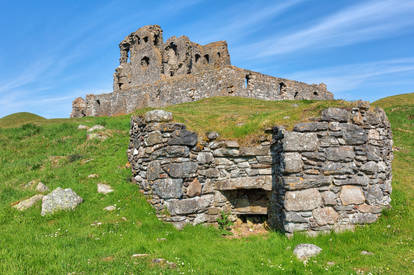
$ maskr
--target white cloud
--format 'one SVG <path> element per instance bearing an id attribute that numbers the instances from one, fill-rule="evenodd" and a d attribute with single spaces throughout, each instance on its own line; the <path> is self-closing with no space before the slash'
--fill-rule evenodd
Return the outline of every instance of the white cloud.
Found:
<path id="1" fill-rule="evenodd" d="M 322 48 L 347 45 L 380 38 L 394 36 L 404 31 L 411 31 L 414 24 L 414 1 L 408 0 L 375 0 L 377 1 L 362 2 L 362 4 L 355 5 L 321 19 L 318 23 L 299 30 L 293 31 L 289 34 L 283 35 L 260 42 L 248 45 L 245 49 L 250 52 L 258 52 L 258 57 L 262 57 L 288 53 L 306 49 Z"/>

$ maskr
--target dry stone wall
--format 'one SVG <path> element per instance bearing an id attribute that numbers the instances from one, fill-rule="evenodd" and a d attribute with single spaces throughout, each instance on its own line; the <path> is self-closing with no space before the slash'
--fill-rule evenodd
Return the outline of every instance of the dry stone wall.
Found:
<path id="1" fill-rule="evenodd" d="M 214 42 L 203 46 L 191 41 L 186 36 L 170 38 L 164 42 L 161 28 L 155 24 L 141 28 L 127 36 L 120 44 L 120 65 L 115 69 L 112 93 L 96 95 L 87 95 L 85 99 L 77 98 L 73 103 L 71 117 L 96 116 L 109 116 L 129 113 L 139 108 L 146 107 L 161 107 L 174 104 L 194 101 L 204 98 L 216 96 L 238 96 L 269 100 L 298 99 L 333 99 L 333 95 L 327 89 L 325 83 L 311 85 L 301 82 L 274 77 L 247 70 L 241 69 L 231 65 L 229 52 L 225 41 Z"/>
<path id="2" fill-rule="evenodd" d="M 135 181 L 156 210 L 159 218 L 180 227 L 186 224 L 216 224 L 221 212 L 230 213 L 230 220 L 245 215 L 259 215 L 267 217 L 271 226 L 287 233 L 306 231 L 311 234 L 323 231 L 350 229 L 356 224 L 372 223 L 377 220 L 383 208 L 389 206 L 391 190 L 392 137 L 389 123 L 382 109 L 370 110 L 368 104 L 363 102 L 351 110 L 330 108 L 323 111 L 321 117 L 311 122 L 297 124 L 291 132 L 278 127 L 268 130 L 258 145 L 240 146 L 237 142 L 229 140 L 217 140 L 218 134 L 213 132 L 201 137 L 187 129 L 183 124 L 172 122 L 172 113 L 157 110 L 146 113 L 143 117 L 131 118 L 130 141 L 128 155 Z"/>

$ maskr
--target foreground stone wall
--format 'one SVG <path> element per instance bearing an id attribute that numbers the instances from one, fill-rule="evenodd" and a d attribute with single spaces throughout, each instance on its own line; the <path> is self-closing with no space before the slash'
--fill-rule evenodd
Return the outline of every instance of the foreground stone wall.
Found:
<path id="1" fill-rule="evenodd" d="M 297 124 L 292 132 L 276 128 L 274 135 L 274 151 L 279 157 L 274 169 L 275 185 L 273 189 L 272 213 L 268 213 L 273 226 L 283 229 L 285 232 L 306 231 L 313 233 L 320 231 L 349 229 L 356 224 L 372 223 L 376 221 L 382 209 L 390 205 L 391 183 L 392 179 L 391 164 L 393 158 L 392 149 L 392 136 L 389 122 L 383 109 L 370 110 L 368 102 L 360 102 L 358 106 L 349 111 L 344 109 L 330 108 L 323 111 L 321 117 L 312 122 Z"/>
<path id="2" fill-rule="evenodd" d="M 241 147 L 237 142 L 228 140 L 217 140 L 218 133 L 208 133 L 204 138 L 186 129 L 185 125 L 173 122 L 171 113 L 157 110 L 146 113 L 144 117 L 131 118 L 130 143 L 128 155 L 135 181 L 156 210 L 159 218 L 180 227 L 186 224 L 215 224 L 221 212 L 230 213 L 231 220 L 242 215 L 261 215 L 267 217 L 270 225 L 287 233 L 298 231 L 307 231 L 312 234 L 322 231 L 349 229 L 355 225 L 374 222 L 380 214 L 382 209 L 390 204 L 391 183 L 392 139 L 389 123 L 382 109 L 370 110 L 368 103 L 361 103 L 351 110 L 332 108 L 323 111 L 321 117 L 311 122 L 297 124 L 292 132 L 276 127 L 264 134 L 259 144 Z"/>
<path id="3" fill-rule="evenodd" d="M 231 66 L 230 57 L 226 41 L 214 42 L 203 46 L 191 41 L 186 36 L 172 37 L 164 42 L 161 28 L 155 24 L 141 28 L 127 36 L 120 44 L 120 65 L 115 69 L 112 93 L 96 95 L 87 95 L 86 99 L 78 98 L 73 102 L 71 117 L 96 116 L 109 116 L 129 113 L 139 108 L 146 107 L 161 107 L 174 104 L 194 101 L 204 98 L 216 96 L 237 96 L 268 100 L 301 99 L 313 99 L 318 100 L 333 99 L 333 95 L 327 89 L 325 83 L 311 85 L 301 82 L 269 76 Z"/>

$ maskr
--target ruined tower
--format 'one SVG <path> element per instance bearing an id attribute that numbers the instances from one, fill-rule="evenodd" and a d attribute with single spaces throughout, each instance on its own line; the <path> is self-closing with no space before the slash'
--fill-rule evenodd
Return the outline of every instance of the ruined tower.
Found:
<path id="1" fill-rule="evenodd" d="M 77 98 L 73 103 L 71 117 L 96 116 L 109 116 L 119 114 L 126 114 L 143 107 L 159 107 L 198 100 L 204 98 L 216 96 L 239 96 L 266 100 L 307 99 L 313 99 L 320 100 L 333 99 L 333 95 L 327 89 L 325 84 L 311 84 L 270 76 L 232 66 L 226 42 L 220 41 L 202 45 L 193 42 L 186 36 L 177 37 L 173 36 L 164 42 L 162 29 L 156 24 L 142 27 L 130 34 L 119 44 L 120 52 L 120 64 L 115 70 L 113 78 L 113 92 L 99 95 L 87 95 L 85 99 Z"/>

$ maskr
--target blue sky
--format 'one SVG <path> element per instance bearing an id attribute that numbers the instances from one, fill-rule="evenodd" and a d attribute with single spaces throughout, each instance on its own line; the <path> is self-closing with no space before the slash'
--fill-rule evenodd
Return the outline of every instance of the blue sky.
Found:
<path id="1" fill-rule="evenodd" d="M 119 55 L 118 43 L 127 35 L 144 25 L 157 24 L 163 28 L 165 41 L 170 36 L 187 35 L 190 39 L 201 44 L 219 40 L 227 40 L 233 65 L 276 76 L 289 78 L 310 83 L 324 82 L 337 98 L 351 100 L 362 99 L 371 101 L 394 94 L 414 92 L 414 0 L 332 0 L 214 1 L 210 0 L 136 1 L 73 0 L 11 1 L 2 0 L 0 15 L 0 117 L 16 112 L 29 111 L 49 118 L 70 116 L 72 99 L 90 93 L 110 92 L 112 88 L 112 75 L 118 63 Z"/>

